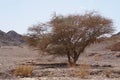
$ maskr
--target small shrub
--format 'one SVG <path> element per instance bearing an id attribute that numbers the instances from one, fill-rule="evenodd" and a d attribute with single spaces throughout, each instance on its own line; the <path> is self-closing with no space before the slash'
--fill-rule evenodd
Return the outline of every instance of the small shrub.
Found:
<path id="1" fill-rule="evenodd" d="M 111 51 L 120 51 L 120 42 L 117 43 L 110 47 Z"/>
<path id="2" fill-rule="evenodd" d="M 109 69 L 107 69 L 103 71 L 105 76 L 109 78 L 112 73 L 113 72 Z"/>
<path id="3" fill-rule="evenodd" d="M 74 68 L 75 66 L 76 68 L 76 64 L 74 63 L 68 63 L 68 67 Z"/>
<path id="4" fill-rule="evenodd" d="M 102 54 L 98 54 L 100 55 L 95 55 L 94 57 L 95 61 L 100 61 L 102 58 Z"/>
<path id="5" fill-rule="evenodd" d="M 90 74 L 90 70 L 89 72 L 90 66 L 89 64 L 81 64 L 79 69 L 77 70 L 75 69 L 71 72 L 73 72 L 73 76 L 77 76 L 81 78 L 87 78 Z"/>
<path id="6" fill-rule="evenodd" d="M 16 76 L 27 77 L 31 77 L 32 75 L 33 67 L 31 66 L 25 65 L 21 65 L 17 67 L 16 68 L 14 71 L 14 75 Z"/>
<path id="7" fill-rule="evenodd" d="M 25 48 L 21 45 L 18 45 L 19 48 Z"/>
<path id="8" fill-rule="evenodd" d="M 54 73 L 50 71 L 44 71 L 43 73 L 42 71 L 42 76 L 53 77 Z"/>

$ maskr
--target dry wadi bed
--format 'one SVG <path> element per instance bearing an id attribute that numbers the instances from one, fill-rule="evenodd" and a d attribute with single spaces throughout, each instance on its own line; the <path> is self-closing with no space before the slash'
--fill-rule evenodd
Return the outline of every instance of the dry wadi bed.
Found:
<path id="1" fill-rule="evenodd" d="M 77 63 L 77 66 L 72 68 L 69 67 L 66 62 L 67 62 L 67 60 L 66 56 L 57 57 L 52 55 L 42 54 L 38 54 L 38 52 L 34 49 L 29 48 L 26 46 L 1 46 L 0 51 L 0 79 L 2 80 L 6 79 L 11 80 L 120 80 L 120 51 L 109 51 L 111 50 L 104 48 L 106 47 L 105 43 L 101 43 L 103 44 L 95 44 L 91 46 L 85 50 L 84 54 L 81 55 Z M 17 76 L 17 78 L 13 73 L 17 66 L 21 66 L 19 65 L 27 65 L 32 66 L 33 70 L 31 75 L 30 76 L 30 77 Z"/>

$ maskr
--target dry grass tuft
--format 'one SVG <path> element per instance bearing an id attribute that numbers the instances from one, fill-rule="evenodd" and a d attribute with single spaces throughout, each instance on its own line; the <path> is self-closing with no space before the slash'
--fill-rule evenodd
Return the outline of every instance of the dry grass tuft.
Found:
<path id="1" fill-rule="evenodd" d="M 102 54 L 98 54 L 100 55 L 95 55 L 94 58 L 95 61 L 101 61 L 102 57 Z"/>
<path id="2" fill-rule="evenodd" d="M 73 76 L 76 76 L 82 78 L 87 78 L 90 74 L 90 70 L 89 72 L 90 66 L 89 64 L 81 64 L 79 69 L 75 69 L 71 72 L 73 72 Z"/>
<path id="3" fill-rule="evenodd" d="M 16 67 L 14 71 L 14 75 L 16 76 L 27 77 L 31 77 L 32 75 L 33 67 L 28 65 L 21 65 L 17 67 Z"/>
<path id="4" fill-rule="evenodd" d="M 111 51 L 120 51 L 120 42 L 117 43 L 110 47 Z"/>
<path id="5" fill-rule="evenodd" d="M 104 75 L 109 78 L 112 73 L 113 72 L 109 69 L 107 69 L 103 71 Z"/>

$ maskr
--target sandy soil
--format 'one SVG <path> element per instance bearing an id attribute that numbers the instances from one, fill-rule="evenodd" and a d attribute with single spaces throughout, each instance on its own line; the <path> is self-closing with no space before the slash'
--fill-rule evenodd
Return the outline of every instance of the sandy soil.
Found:
<path id="1" fill-rule="evenodd" d="M 80 70 L 80 65 L 83 64 L 89 64 L 90 66 L 90 70 L 89 68 L 90 73 L 91 74 L 86 76 L 88 77 L 85 77 L 85 80 L 116 80 L 120 80 L 120 57 L 117 57 L 115 56 L 120 54 L 120 52 L 114 52 L 109 50 L 104 47 L 106 47 L 104 43 L 100 44 L 101 45 L 96 44 L 91 46 L 85 50 L 84 54 L 81 55 L 77 63 L 78 65 L 77 67 L 73 68 L 68 67 L 67 63 L 66 65 L 67 60 L 66 56 L 62 57 L 56 57 L 52 55 L 40 55 L 36 50 L 28 48 L 27 46 L 2 46 L 0 49 L 0 78 L 1 80 L 6 79 L 17 80 L 84 80 L 84 79 L 81 79 L 79 75 L 78 74 Z M 33 74 L 32 78 L 22 78 L 13 76 L 10 72 L 11 70 L 15 69 L 15 67 L 22 64 L 26 64 L 30 65 L 34 67 Z M 104 72 L 107 68 L 108 69 L 111 71 L 110 76 L 109 78 L 105 76 Z M 78 71 L 75 73 L 73 72 Z"/>
<path id="2" fill-rule="evenodd" d="M 0 72 L 1 74 L 0 77 L 4 77 L 5 76 L 1 76 L 3 72 L 4 75 L 4 73 L 7 74 L 9 70 L 13 69 L 14 68 L 18 65 L 19 65 L 24 62 L 30 61 L 34 59 L 37 59 L 39 57 L 38 53 L 34 51 L 29 49 L 28 47 L 24 46 L 25 47 L 17 46 L 2 46 L 0 49 Z"/>

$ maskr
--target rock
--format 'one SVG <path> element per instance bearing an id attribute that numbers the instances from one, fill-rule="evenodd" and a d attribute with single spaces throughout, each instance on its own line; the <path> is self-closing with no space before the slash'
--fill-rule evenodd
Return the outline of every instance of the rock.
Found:
<path id="1" fill-rule="evenodd" d="M 23 36 L 12 30 L 6 33 L 0 30 L 0 46 L 4 46 L 15 45 L 19 45 L 24 43 L 24 41 Z"/>
<path id="2" fill-rule="evenodd" d="M 110 65 L 106 65 L 106 64 L 101 67 L 113 67 Z"/>
<path id="3" fill-rule="evenodd" d="M 87 56 L 93 56 L 97 54 L 98 53 L 91 53 Z"/>
<path id="4" fill-rule="evenodd" d="M 24 43 L 24 41 L 23 36 L 12 30 L 7 33 L 7 34 L 14 42 L 14 43 L 19 45 L 20 44 Z"/>
<path id="5" fill-rule="evenodd" d="M 118 54 L 115 56 L 119 58 L 120 56 L 120 54 Z"/>

